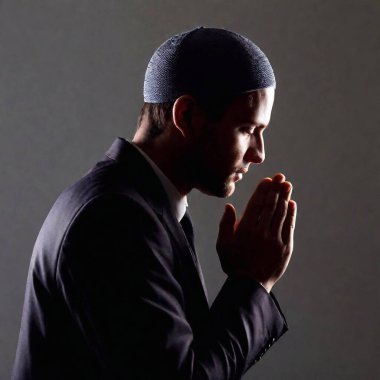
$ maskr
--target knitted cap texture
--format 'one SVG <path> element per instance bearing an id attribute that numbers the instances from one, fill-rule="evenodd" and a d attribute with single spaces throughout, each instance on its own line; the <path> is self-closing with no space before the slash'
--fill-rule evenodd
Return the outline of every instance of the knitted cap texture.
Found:
<path id="1" fill-rule="evenodd" d="M 150 103 L 161 103 L 173 101 L 182 95 L 189 94 L 201 99 L 205 99 L 215 96 L 233 96 L 250 91 L 275 86 L 276 84 L 273 70 L 267 58 L 260 48 L 247 38 L 235 32 L 224 29 L 200 27 L 175 35 L 167 40 L 157 48 L 150 60 L 145 74 L 144 87 L 144 101 Z"/>

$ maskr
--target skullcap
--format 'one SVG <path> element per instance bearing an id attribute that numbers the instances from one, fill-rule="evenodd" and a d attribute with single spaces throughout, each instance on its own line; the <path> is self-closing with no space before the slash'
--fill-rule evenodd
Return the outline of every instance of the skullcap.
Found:
<path id="1" fill-rule="evenodd" d="M 235 32 L 224 29 L 199 26 L 193 29 L 174 35 L 157 48 L 150 60 L 145 74 L 144 87 L 144 101 L 150 103 L 161 103 L 174 101 L 183 94 L 190 94 L 199 99 L 205 99 L 215 96 L 233 96 L 250 91 L 270 87 L 275 87 L 276 83 L 273 70 L 267 58 L 260 48 L 247 38 Z"/>

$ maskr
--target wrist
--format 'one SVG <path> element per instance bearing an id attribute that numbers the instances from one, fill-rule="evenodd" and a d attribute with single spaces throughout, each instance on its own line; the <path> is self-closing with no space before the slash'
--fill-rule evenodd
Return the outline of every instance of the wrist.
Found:
<path id="1" fill-rule="evenodd" d="M 230 272 L 229 275 L 234 275 L 238 276 L 247 277 L 255 281 L 259 284 L 266 290 L 268 294 L 270 293 L 272 288 L 274 285 L 275 284 L 271 281 L 261 281 L 256 278 L 250 273 L 246 271 L 242 270 L 237 270 Z"/>

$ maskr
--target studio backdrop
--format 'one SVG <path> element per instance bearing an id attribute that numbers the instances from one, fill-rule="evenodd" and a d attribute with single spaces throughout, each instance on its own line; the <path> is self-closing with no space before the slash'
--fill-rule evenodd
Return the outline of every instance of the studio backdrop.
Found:
<path id="1" fill-rule="evenodd" d="M 230 29 L 248 37 L 265 51 L 275 71 L 277 86 L 271 122 L 265 134 L 266 159 L 262 165 L 253 167 L 230 199 L 211 198 L 194 190 L 189 197 L 189 209 L 194 220 L 196 245 L 211 303 L 225 280 L 215 249 L 219 221 L 226 201 L 233 203 L 241 215 L 247 201 L 261 178 L 283 172 L 294 187 L 293 196 L 299 206 L 293 256 L 287 272 L 273 289 L 287 318 L 289 330 L 246 375 L 246 379 L 277 380 L 374 380 L 380 378 L 378 358 L 380 353 L 380 294 L 379 290 L 380 268 L 380 205 L 380 119 L 379 114 L 380 2 L 376 0 L 333 0 L 329 1 L 301 0 L 210 0 L 206 1 L 100 0 L 1 0 L 0 6 L 0 379 L 10 378 L 18 336 L 28 267 L 35 239 L 48 212 L 60 192 L 90 169 L 117 136 L 132 139 L 143 100 L 142 94 L 145 69 L 154 50 L 170 36 L 200 25 Z"/>

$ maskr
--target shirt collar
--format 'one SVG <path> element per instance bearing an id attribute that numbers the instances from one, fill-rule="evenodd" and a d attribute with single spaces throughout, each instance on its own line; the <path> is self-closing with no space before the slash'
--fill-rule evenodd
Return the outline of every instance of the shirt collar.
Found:
<path id="1" fill-rule="evenodd" d="M 155 163 L 147 154 L 134 143 L 132 141 L 132 144 L 142 155 L 148 162 L 160 180 L 165 191 L 168 197 L 171 208 L 178 221 L 182 219 L 186 212 L 186 208 L 188 207 L 187 198 L 186 196 L 182 196 L 174 185 L 169 179 Z"/>

